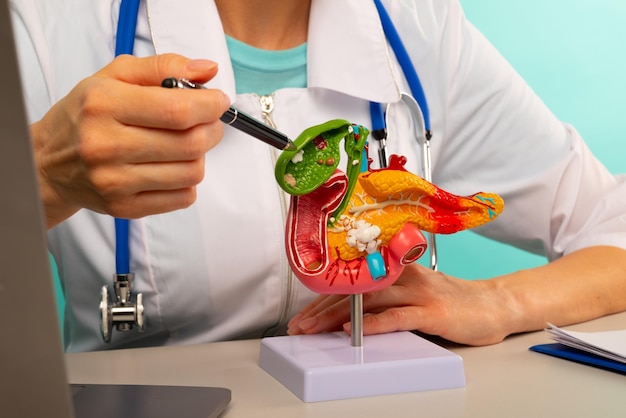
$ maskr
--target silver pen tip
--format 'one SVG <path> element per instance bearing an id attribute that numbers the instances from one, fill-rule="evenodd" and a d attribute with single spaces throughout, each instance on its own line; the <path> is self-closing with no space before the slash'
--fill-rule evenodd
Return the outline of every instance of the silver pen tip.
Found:
<path id="1" fill-rule="evenodd" d="M 297 150 L 297 147 L 295 145 L 292 141 L 289 141 L 287 145 L 283 148 L 283 151 L 293 151 Z"/>

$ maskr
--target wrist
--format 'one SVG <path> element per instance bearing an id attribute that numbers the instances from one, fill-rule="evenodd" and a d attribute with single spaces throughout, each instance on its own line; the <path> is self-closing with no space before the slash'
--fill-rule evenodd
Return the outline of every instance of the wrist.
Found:
<path id="1" fill-rule="evenodd" d="M 528 280 L 525 277 L 527 272 L 523 270 L 496 278 L 491 280 L 502 303 L 502 311 L 501 316 L 503 329 L 507 336 L 512 334 L 531 331 L 535 331 L 544 328 L 546 324 L 546 320 L 539 306 L 540 304 L 533 292 L 529 292 L 527 286 L 523 283 Z"/>
<path id="2" fill-rule="evenodd" d="M 43 156 L 45 153 L 45 141 L 41 138 L 46 129 L 42 127 L 43 122 L 40 121 L 31 125 L 30 130 L 32 141 L 33 153 L 39 189 L 40 198 L 43 206 L 47 229 L 50 229 L 71 216 L 78 211 L 79 207 L 69 205 L 67 200 L 62 198 L 56 191 L 47 175 Z"/>

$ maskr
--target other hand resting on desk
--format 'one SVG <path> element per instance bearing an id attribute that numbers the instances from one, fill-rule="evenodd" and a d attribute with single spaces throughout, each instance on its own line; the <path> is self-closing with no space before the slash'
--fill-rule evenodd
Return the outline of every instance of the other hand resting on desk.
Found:
<path id="1" fill-rule="evenodd" d="M 604 246 L 586 248 L 572 253 L 543 266 L 502 276 L 489 280 L 464 281 L 416 264 L 408 265 L 396 283 L 380 291 L 364 294 L 363 304 L 365 313 L 363 331 L 365 335 L 406 330 L 415 330 L 428 334 L 437 335 L 454 342 L 471 345 L 487 345 L 500 342 L 510 334 L 543 329 L 548 322 L 563 326 L 626 310 L 626 250 Z M 349 333 L 350 306 L 348 297 L 339 295 L 321 295 L 290 321 L 288 333 L 292 335 L 336 331 L 342 329 Z"/>

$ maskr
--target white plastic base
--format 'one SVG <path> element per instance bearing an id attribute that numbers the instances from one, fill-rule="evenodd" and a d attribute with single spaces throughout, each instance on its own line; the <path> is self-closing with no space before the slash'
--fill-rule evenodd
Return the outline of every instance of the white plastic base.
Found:
<path id="1" fill-rule="evenodd" d="M 430 390 L 465 387 L 465 378 L 462 358 L 443 348 L 410 332 L 365 336 L 362 347 L 352 347 L 350 337 L 342 332 L 325 334 L 263 338 L 261 345 L 259 366 L 289 389 L 304 402 L 313 402 Z"/>

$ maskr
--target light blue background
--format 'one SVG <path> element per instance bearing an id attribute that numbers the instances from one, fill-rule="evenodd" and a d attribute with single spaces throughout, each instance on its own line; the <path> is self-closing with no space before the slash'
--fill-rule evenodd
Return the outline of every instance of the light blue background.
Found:
<path id="1" fill-rule="evenodd" d="M 626 171 L 624 136 L 626 121 L 623 103 L 626 97 L 626 0 L 462 0 L 467 16 L 491 41 L 522 75 L 559 118 L 576 126 L 598 157 L 615 173 Z M 438 237 L 441 270 L 455 276 L 470 279 L 487 278 L 546 263 L 544 259 L 486 239 L 468 231 L 452 235 Z"/>

